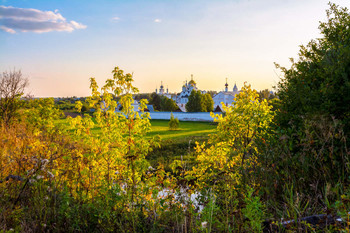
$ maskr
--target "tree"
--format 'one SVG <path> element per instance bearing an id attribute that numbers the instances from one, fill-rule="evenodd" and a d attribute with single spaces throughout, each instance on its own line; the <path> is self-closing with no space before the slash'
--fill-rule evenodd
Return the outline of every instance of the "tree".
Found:
<path id="1" fill-rule="evenodd" d="M 202 110 L 201 99 L 201 95 L 202 95 L 200 91 L 192 90 L 192 91 L 188 99 L 188 102 L 185 107 L 187 112 L 201 112 Z"/>
<path id="2" fill-rule="evenodd" d="M 240 166 L 245 167 L 246 165 L 246 160 L 254 161 L 254 156 L 258 156 L 257 149 L 256 140 L 264 135 L 269 127 L 269 123 L 271 123 L 274 115 L 271 110 L 272 106 L 269 106 L 266 100 L 259 101 L 258 95 L 256 91 L 251 89 L 251 86 L 246 84 L 242 87 L 242 91 L 235 97 L 235 105 L 227 107 L 224 104 L 223 108 L 226 113 L 225 115 L 215 115 L 214 121 L 218 122 L 217 133 L 211 136 L 209 142 L 212 146 L 203 152 L 203 148 L 197 148 L 200 153 L 198 159 L 199 161 L 210 160 L 210 163 L 201 164 L 207 168 L 206 166 L 211 166 L 219 168 Z M 225 159 L 219 157 L 224 155 Z M 223 154 L 219 156 L 220 152 Z"/>
<path id="3" fill-rule="evenodd" d="M 242 91 L 235 97 L 235 105 L 226 107 L 224 104 L 223 108 L 226 113 L 225 115 L 216 115 L 212 114 L 214 121 L 218 123 L 216 133 L 210 136 L 208 144 L 197 145 L 196 149 L 197 153 L 197 164 L 189 174 L 196 178 L 199 189 L 208 189 L 215 192 L 217 199 L 216 204 L 225 208 L 225 217 L 232 216 L 235 209 L 238 203 L 238 209 L 243 207 L 243 203 L 244 197 L 247 193 L 246 186 L 250 185 L 254 186 L 253 179 L 248 185 L 248 180 L 251 176 L 252 172 L 259 166 L 257 159 L 261 151 L 259 146 L 260 141 L 265 137 L 272 121 L 274 115 L 266 100 L 259 101 L 257 92 L 251 89 L 251 86 L 246 84 L 242 87 Z M 229 225 L 234 223 L 225 223 Z"/>
<path id="4" fill-rule="evenodd" d="M 330 8 L 327 12 L 327 22 L 321 22 L 319 27 L 322 38 L 312 40 L 305 46 L 300 46 L 299 57 L 298 62 L 291 59 L 292 65 L 289 69 L 280 66 L 276 64 L 276 67 L 281 69 L 284 76 L 278 85 L 278 96 L 280 100 L 278 116 L 278 123 L 283 127 L 288 127 L 289 123 L 293 122 L 294 126 L 298 128 L 302 127 L 304 116 L 317 115 L 324 115 L 330 117 L 334 117 L 339 120 L 345 125 L 344 130 L 349 137 L 350 129 L 350 30 L 350 16 L 347 8 L 342 8 L 330 3 Z"/>
<path id="5" fill-rule="evenodd" d="M 205 93 L 207 94 L 202 95 L 201 101 L 202 109 L 203 112 L 212 112 L 214 107 L 214 102 L 210 94 L 209 93 Z"/>
<path id="6" fill-rule="evenodd" d="M 202 94 L 201 91 L 197 90 L 192 90 L 191 94 L 190 94 L 188 102 L 185 107 L 187 112 L 209 112 L 213 111 L 214 103 L 214 102 L 210 94 L 211 93 Z"/>
<path id="7" fill-rule="evenodd" d="M 179 121 L 178 118 L 174 118 L 174 116 L 172 112 L 171 115 L 169 123 L 169 130 L 174 130 L 178 129 L 179 125 Z"/>
<path id="8" fill-rule="evenodd" d="M 166 97 L 167 96 L 161 96 L 160 106 L 160 110 L 163 111 L 174 111 L 178 110 L 178 107 L 175 101 Z"/>
<path id="9" fill-rule="evenodd" d="M 90 107 L 95 108 L 94 119 L 88 114 L 74 118 L 70 118 L 72 128 L 77 140 L 86 147 L 83 160 L 79 165 L 78 170 L 75 174 L 82 173 L 83 175 L 79 179 L 90 193 L 92 199 L 94 198 L 95 190 L 99 187 L 105 187 L 112 188 L 118 185 L 127 187 L 126 196 L 130 204 L 129 208 L 132 210 L 142 202 L 141 197 L 138 193 L 145 181 L 143 177 L 149 166 L 149 164 L 145 157 L 153 147 L 158 143 L 156 139 L 147 139 L 145 135 L 149 132 L 151 125 L 149 119 L 149 113 L 144 111 L 148 100 L 140 100 L 140 113 L 134 111 L 132 94 L 138 92 L 137 88 L 133 86 L 133 77 L 131 73 L 126 73 L 117 66 L 112 71 L 113 77 L 106 80 L 105 84 L 100 91 L 95 78 L 90 78 L 90 87 L 92 91 L 92 95 L 86 99 Z M 93 137 L 91 130 L 96 127 L 101 128 L 101 134 L 97 137 Z M 83 105 L 80 101 L 76 101 L 76 106 L 79 113 Z M 120 103 L 122 109 L 120 112 L 115 110 Z M 118 102 L 114 99 L 119 99 Z"/>
<path id="10" fill-rule="evenodd" d="M 323 189 L 326 185 L 335 186 L 341 186 L 348 181 L 349 173 L 348 140 L 350 133 L 350 15 L 347 9 L 330 3 L 327 12 L 327 20 L 319 24 L 320 38 L 312 40 L 305 46 L 300 46 L 298 60 L 291 59 L 291 67 L 287 68 L 276 65 L 283 72 L 283 78 L 278 84 L 277 100 L 273 103 L 276 110 L 276 123 L 275 138 L 268 143 L 270 148 L 266 152 L 266 162 L 275 165 L 270 174 L 277 174 L 279 182 L 274 181 L 282 187 L 293 186 L 295 192 L 308 194 L 312 193 L 314 197 L 322 196 Z"/>
<path id="11" fill-rule="evenodd" d="M 0 114 L 2 123 L 8 126 L 16 115 L 17 112 L 20 107 L 20 97 L 24 94 L 24 90 L 28 85 L 28 79 L 24 78 L 20 70 L 15 70 L 8 72 L 6 71 L 0 74 Z"/>
<path id="12" fill-rule="evenodd" d="M 161 105 L 160 107 L 161 102 L 161 98 L 157 93 L 153 92 L 151 95 L 151 99 L 149 103 L 153 105 L 154 109 L 155 110 L 160 111 L 161 109 Z"/>

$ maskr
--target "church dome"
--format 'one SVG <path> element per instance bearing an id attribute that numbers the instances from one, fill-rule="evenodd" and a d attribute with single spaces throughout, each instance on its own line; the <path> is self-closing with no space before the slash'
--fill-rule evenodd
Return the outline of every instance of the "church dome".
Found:
<path id="1" fill-rule="evenodd" d="M 189 84 L 193 86 L 197 84 L 196 83 L 193 79 L 189 81 Z"/>

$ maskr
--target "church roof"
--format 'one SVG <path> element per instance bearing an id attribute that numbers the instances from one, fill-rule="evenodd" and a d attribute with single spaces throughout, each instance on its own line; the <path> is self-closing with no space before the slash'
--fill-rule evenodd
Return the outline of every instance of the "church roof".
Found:
<path id="1" fill-rule="evenodd" d="M 193 79 L 189 81 L 190 86 L 191 85 L 195 85 L 196 83 Z"/>
<path id="2" fill-rule="evenodd" d="M 237 94 L 236 92 L 230 91 L 224 92 L 226 91 L 222 91 L 218 93 L 213 97 L 215 97 L 221 95 L 229 95 L 233 96 Z"/>
<path id="3" fill-rule="evenodd" d="M 236 83 L 235 84 L 233 90 L 234 91 L 238 91 L 238 89 Z"/>

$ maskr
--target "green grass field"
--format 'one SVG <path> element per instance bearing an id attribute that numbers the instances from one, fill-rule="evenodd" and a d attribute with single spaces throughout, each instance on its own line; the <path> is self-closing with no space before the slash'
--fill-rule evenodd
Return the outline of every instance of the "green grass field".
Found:
<path id="1" fill-rule="evenodd" d="M 163 139 L 180 139 L 190 137 L 199 137 L 206 136 L 214 132 L 216 128 L 216 125 L 210 122 L 187 122 L 189 121 L 180 122 L 178 130 L 169 130 L 168 124 L 169 120 L 151 120 L 151 131 L 146 136 L 151 137 L 158 135 Z M 63 127 L 68 125 L 67 119 L 61 119 L 56 121 L 56 123 L 62 125 Z M 100 128 L 96 128 L 92 131 L 97 134 L 100 132 Z"/>
<path id="2" fill-rule="evenodd" d="M 158 135 L 163 139 L 178 139 L 187 137 L 198 136 L 206 136 L 212 133 L 213 133 L 216 128 L 216 127 L 217 126 L 212 123 L 206 122 L 191 122 L 183 121 L 185 122 L 180 122 L 178 130 L 169 130 L 168 123 L 170 121 L 164 120 L 151 120 L 151 132 L 148 133 L 148 136 L 153 136 Z"/>

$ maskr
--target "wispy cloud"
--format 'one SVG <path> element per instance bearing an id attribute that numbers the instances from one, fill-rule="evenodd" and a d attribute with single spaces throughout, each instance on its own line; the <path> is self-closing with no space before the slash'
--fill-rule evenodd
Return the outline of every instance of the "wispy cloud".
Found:
<path id="1" fill-rule="evenodd" d="M 155 23 L 161 23 L 162 21 L 162 20 L 157 18 L 157 19 L 154 20 Z"/>
<path id="2" fill-rule="evenodd" d="M 18 30 L 24 32 L 33 32 L 40 33 L 54 31 L 66 31 L 71 32 L 77 29 L 85 29 L 87 25 L 84 25 L 75 21 L 67 21 L 57 10 L 53 11 L 41 11 L 36 9 L 26 8 L 19 8 L 8 6 L 0 6 L 0 29 L 6 32 L 14 33 Z"/>
<path id="3" fill-rule="evenodd" d="M 114 17 L 113 16 L 112 21 L 116 22 L 120 20 L 120 17 Z"/>
<path id="4" fill-rule="evenodd" d="M 16 33 L 15 30 L 14 30 L 10 28 L 8 28 L 4 26 L 0 26 L 0 29 L 4 31 L 12 34 Z"/>

